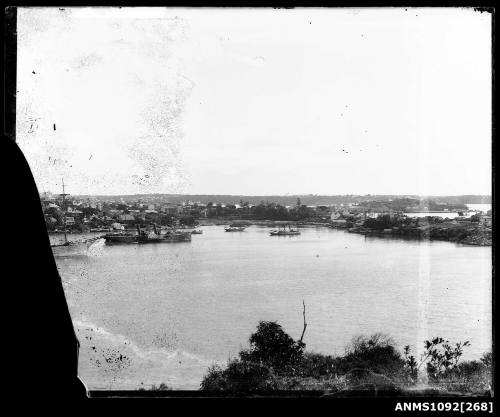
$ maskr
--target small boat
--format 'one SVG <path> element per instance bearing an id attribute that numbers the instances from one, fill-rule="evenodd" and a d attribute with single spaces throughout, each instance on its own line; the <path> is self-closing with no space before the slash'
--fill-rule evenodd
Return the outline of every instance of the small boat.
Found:
<path id="1" fill-rule="evenodd" d="M 271 236 L 286 236 L 299 235 L 302 233 L 297 229 L 292 229 L 289 225 L 288 227 L 288 231 L 284 225 L 283 228 L 279 228 L 278 230 L 272 230 L 270 233 Z"/>
<path id="2" fill-rule="evenodd" d="M 229 226 L 225 228 L 226 233 L 227 232 L 241 232 L 245 230 L 245 227 L 241 226 Z"/>
<path id="3" fill-rule="evenodd" d="M 192 234 L 203 234 L 203 230 L 199 229 L 194 229 L 196 230 L 192 230 L 191 233 Z"/>

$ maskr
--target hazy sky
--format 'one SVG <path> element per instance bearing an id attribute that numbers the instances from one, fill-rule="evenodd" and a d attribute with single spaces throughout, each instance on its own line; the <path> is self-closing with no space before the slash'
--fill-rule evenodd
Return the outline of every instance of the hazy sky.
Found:
<path id="1" fill-rule="evenodd" d="M 18 10 L 17 139 L 31 167 L 40 191 L 59 192 L 63 176 L 71 194 L 187 193 L 264 195 L 269 194 L 490 194 L 491 184 L 491 15 L 467 9 L 296 9 L 292 10 L 252 9 L 31 8 Z"/>

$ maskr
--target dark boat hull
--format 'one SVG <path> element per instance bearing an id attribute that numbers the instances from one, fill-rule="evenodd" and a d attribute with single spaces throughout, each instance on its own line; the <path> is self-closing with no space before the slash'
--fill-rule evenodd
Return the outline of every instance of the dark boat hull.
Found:
<path id="1" fill-rule="evenodd" d="M 111 244 L 130 243 L 137 243 L 138 239 L 138 236 L 130 235 L 125 236 L 123 235 L 108 235 L 104 236 L 105 239 L 107 244 Z"/>
<path id="2" fill-rule="evenodd" d="M 104 236 L 107 244 L 126 244 L 137 243 L 141 244 L 156 243 L 188 242 L 191 241 L 191 232 L 168 232 L 165 234 L 147 234 L 143 233 L 135 235 L 131 234 L 109 234 Z"/>

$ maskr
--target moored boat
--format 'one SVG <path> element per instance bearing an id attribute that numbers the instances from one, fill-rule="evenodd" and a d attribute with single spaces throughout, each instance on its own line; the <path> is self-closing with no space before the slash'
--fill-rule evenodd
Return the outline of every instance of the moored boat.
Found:
<path id="1" fill-rule="evenodd" d="M 226 233 L 227 232 L 241 232 L 245 230 L 245 227 L 241 226 L 229 226 L 225 228 Z"/>
<path id="2" fill-rule="evenodd" d="M 139 244 L 156 243 L 164 243 L 183 242 L 187 242 L 191 241 L 191 232 L 167 232 L 166 234 L 162 235 L 150 236 L 152 235 L 139 236 L 138 241 Z"/>
<path id="3" fill-rule="evenodd" d="M 56 229 L 55 232 L 64 233 L 64 243 L 56 244 L 51 244 L 51 248 L 54 256 L 64 256 L 87 255 L 88 250 L 91 245 L 99 239 L 101 238 L 100 236 L 82 240 L 76 241 L 68 241 L 67 219 L 66 215 L 67 211 L 66 202 L 66 198 L 64 198 L 70 194 L 65 193 L 65 189 L 64 178 L 62 181 L 62 194 L 59 195 L 62 197 L 63 231 L 60 231 Z"/>
<path id="4" fill-rule="evenodd" d="M 289 226 L 287 230 L 285 226 L 282 227 L 284 228 L 280 228 L 276 230 L 272 230 L 270 233 L 271 236 L 285 236 L 300 235 L 301 233 L 298 229 L 294 229 Z"/>
<path id="5" fill-rule="evenodd" d="M 187 231 L 180 231 L 175 229 L 167 230 L 163 235 L 157 230 L 156 225 L 152 225 L 154 230 L 149 232 L 141 231 L 138 226 L 138 243 L 142 244 L 153 243 L 166 243 L 183 242 L 187 242 L 191 241 L 191 232 Z"/>

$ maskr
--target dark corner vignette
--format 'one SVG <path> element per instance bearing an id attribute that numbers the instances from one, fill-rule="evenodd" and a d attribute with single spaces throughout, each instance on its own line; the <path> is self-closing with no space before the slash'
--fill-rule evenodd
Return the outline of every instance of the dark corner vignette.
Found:
<path id="1" fill-rule="evenodd" d="M 19 233 L 18 221 L 5 221 L 4 232 L 10 242 L 4 247 L 3 258 L 7 265 L 5 277 L 4 299 L 9 302 L 9 313 L 6 317 L 10 356 L 7 361 L 9 381 L 7 398 L 16 400 L 31 399 L 46 401 L 87 398 L 87 391 L 84 385 L 77 377 L 78 355 L 79 344 L 75 334 L 58 271 L 52 254 L 36 185 L 27 161 L 16 143 L 16 18 L 17 6 L 4 8 L 3 22 L 4 36 L 4 107 L 1 155 L 7 194 L 18 206 L 17 213 L 23 224 L 24 233 Z"/>

